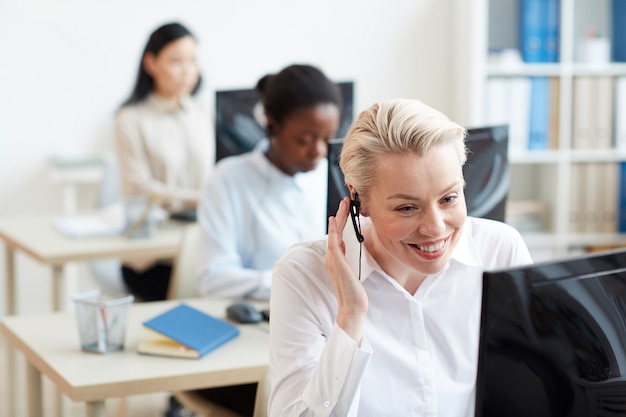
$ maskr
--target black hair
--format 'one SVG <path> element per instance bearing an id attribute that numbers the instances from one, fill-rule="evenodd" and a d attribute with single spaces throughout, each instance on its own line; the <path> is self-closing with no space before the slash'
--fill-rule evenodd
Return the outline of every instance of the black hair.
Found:
<path id="1" fill-rule="evenodd" d="M 341 94 L 338 85 L 331 81 L 318 69 L 310 65 L 295 64 L 285 68 L 278 73 L 264 76 L 257 82 L 256 89 L 261 96 L 266 116 L 279 124 L 294 112 L 302 108 L 328 103 L 335 104 L 341 109 Z M 267 123 L 268 132 L 271 136 L 271 124 Z"/>
<path id="2" fill-rule="evenodd" d="M 135 85 L 129 98 L 123 102 L 122 107 L 131 104 L 137 103 L 145 99 L 154 89 L 154 79 L 145 71 L 143 63 L 143 59 L 147 53 L 152 53 L 156 55 L 168 44 L 186 36 L 190 36 L 195 37 L 186 27 L 179 23 L 174 22 L 162 25 L 151 34 L 142 54 L 139 66 L 138 74 Z M 196 94 L 200 87 L 201 83 L 201 76 L 191 94 Z"/>

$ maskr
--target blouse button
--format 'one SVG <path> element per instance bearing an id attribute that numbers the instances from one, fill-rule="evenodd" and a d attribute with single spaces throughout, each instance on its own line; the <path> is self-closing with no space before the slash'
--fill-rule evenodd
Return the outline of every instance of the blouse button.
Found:
<path id="1" fill-rule="evenodd" d="M 325 407 L 327 408 L 331 406 L 331 402 L 329 401 L 325 401 L 324 404 Z"/>

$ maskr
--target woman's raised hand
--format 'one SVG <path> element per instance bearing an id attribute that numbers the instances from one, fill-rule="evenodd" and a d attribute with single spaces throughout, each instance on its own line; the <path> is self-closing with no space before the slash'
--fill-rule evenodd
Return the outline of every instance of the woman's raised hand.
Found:
<path id="1" fill-rule="evenodd" d="M 338 312 L 336 321 L 339 326 L 360 345 L 362 337 L 362 330 L 364 318 L 368 308 L 368 301 L 367 294 L 361 282 L 345 256 L 345 245 L 343 241 L 343 231 L 349 216 L 349 198 L 344 198 L 341 202 L 335 216 L 329 218 L 327 250 L 324 260 L 325 267 L 330 278 L 338 301 Z"/>

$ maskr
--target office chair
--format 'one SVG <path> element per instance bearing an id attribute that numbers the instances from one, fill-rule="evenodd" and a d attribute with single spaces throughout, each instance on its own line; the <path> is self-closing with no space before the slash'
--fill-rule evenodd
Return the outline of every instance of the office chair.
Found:
<path id="1" fill-rule="evenodd" d="M 98 209 L 103 209 L 111 206 L 115 204 L 122 204 L 119 170 L 116 159 L 112 157 L 104 158 L 102 176 L 98 192 L 98 199 L 97 203 Z M 118 259 L 112 259 L 105 259 L 91 262 L 89 266 L 95 280 L 103 289 L 121 293 L 128 292 L 123 281 L 121 270 L 121 261 Z"/>
<path id="2" fill-rule="evenodd" d="M 198 297 L 196 282 L 198 270 L 200 251 L 200 227 L 196 222 L 186 226 L 182 235 L 178 256 L 176 257 L 168 291 L 168 299 L 177 299 Z M 220 405 L 201 397 L 195 391 L 181 391 L 172 393 L 182 405 L 196 413 L 206 417 L 241 417 L 241 415 Z M 259 383 L 257 389 L 257 394 L 255 402 L 254 417 L 267 417 L 267 398 L 269 394 L 269 384 L 267 380 L 268 376 L 266 371 Z"/>
<path id="3" fill-rule="evenodd" d="M 169 285 L 167 299 L 178 299 L 199 297 L 196 284 L 196 279 L 198 274 L 198 270 L 200 251 L 200 226 L 196 223 L 189 223 L 183 230 L 178 254 L 175 260 Z"/>

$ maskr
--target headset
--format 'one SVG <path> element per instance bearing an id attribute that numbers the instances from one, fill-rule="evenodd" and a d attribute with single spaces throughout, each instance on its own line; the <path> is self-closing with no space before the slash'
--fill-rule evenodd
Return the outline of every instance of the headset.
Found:
<path id="1" fill-rule="evenodd" d="M 364 241 L 364 237 L 361 233 L 360 221 L 359 216 L 361 203 L 358 194 L 355 190 L 354 195 L 354 199 L 350 199 L 350 214 L 352 221 L 356 237 L 358 242 L 361 243 Z"/>
<path id="2" fill-rule="evenodd" d="M 350 214 L 356 237 L 356 238 L 359 243 L 359 261 L 358 276 L 359 282 L 361 279 L 361 263 L 363 242 L 365 239 L 361 232 L 360 222 L 360 218 L 359 216 L 361 203 L 358 196 L 358 194 L 355 190 L 354 195 L 354 199 L 350 199 Z"/>

